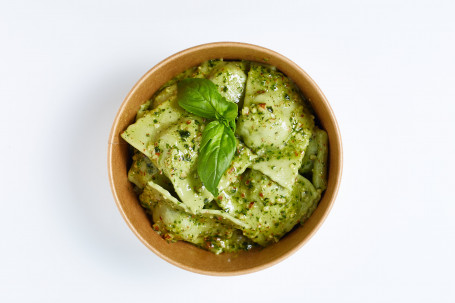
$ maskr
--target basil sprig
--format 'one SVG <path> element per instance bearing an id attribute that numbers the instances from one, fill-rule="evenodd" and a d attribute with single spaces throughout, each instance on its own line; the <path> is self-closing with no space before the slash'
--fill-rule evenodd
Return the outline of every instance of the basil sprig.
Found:
<path id="1" fill-rule="evenodd" d="M 223 118 L 229 122 L 236 119 L 238 111 L 237 104 L 228 101 L 219 93 L 215 84 L 207 79 L 193 78 L 195 79 L 185 79 L 178 82 L 178 102 L 180 106 L 189 112 L 204 118 L 221 120 Z"/>
<path id="2" fill-rule="evenodd" d="M 194 114 L 214 121 L 210 122 L 205 128 L 202 134 L 202 139 L 199 151 L 197 167 L 198 174 L 207 190 L 217 197 L 218 194 L 218 185 L 221 178 L 228 168 L 235 153 L 236 146 L 236 142 L 234 134 L 235 128 L 235 120 L 238 114 L 238 109 L 237 104 L 228 101 L 219 93 L 215 84 L 207 79 L 193 78 L 195 79 L 185 79 L 178 82 L 178 104 L 187 111 Z"/>

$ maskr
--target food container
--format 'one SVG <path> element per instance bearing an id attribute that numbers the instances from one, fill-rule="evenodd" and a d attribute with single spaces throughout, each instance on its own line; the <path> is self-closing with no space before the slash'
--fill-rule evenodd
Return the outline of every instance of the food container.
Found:
<path id="1" fill-rule="evenodd" d="M 230 42 L 219 42 L 196 46 L 177 53 L 167 58 L 148 71 L 136 84 L 129 93 L 122 104 L 113 123 L 108 144 L 108 162 L 109 180 L 117 206 L 128 225 L 145 246 L 166 261 L 179 267 L 196 273 L 221 276 L 246 274 L 266 268 L 281 261 L 302 247 L 316 232 L 328 214 L 335 200 L 340 183 L 342 171 L 342 147 L 339 129 L 332 109 L 322 92 L 316 84 L 300 67 L 286 57 L 268 49 L 250 44 Z M 304 224 L 295 228 L 278 242 L 262 249 L 217 255 L 184 242 L 169 243 L 161 238 L 153 229 L 144 209 L 140 206 L 132 184 L 128 181 L 127 176 L 130 160 L 128 145 L 119 135 L 133 122 L 140 105 L 146 101 L 166 82 L 181 72 L 206 60 L 219 58 L 230 60 L 245 60 L 261 62 L 275 66 L 295 82 L 302 92 L 309 100 L 323 129 L 327 130 L 329 142 L 328 186 L 316 210 Z"/>

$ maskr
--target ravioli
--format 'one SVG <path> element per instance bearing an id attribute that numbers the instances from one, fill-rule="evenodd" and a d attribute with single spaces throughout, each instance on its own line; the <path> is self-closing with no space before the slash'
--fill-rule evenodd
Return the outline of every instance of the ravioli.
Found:
<path id="1" fill-rule="evenodd" d="M 315 129 L 314 129 L 304 156 L 301 167 L 299 169 L 299 173 L 304 174 L 306 174 L 311 173 L 314 165 L 314 161 L 318 152 L 318 145 L 315 136 L 316 132 L 317 134 L 317 129 L 315 126 Z"/>
<path id="2" fill-rule="evenodd" d="M 244 236 L 240 230 L 207 217 L 200 215 L 191 215 L 183 211 L 177 210 L 163 203 L 157 203 L 152 212 L 152 216 L 154 224 L 153 228 L 163 236 L 167 241 L 176 241 L 180 240 L 187 241 L 217 254 L 224 252 L 243 250 L 247 250 L 251 248 L 253 244 L 248 238 Z"/>
<path id="3" fill-rule="evenodd" d="M 133 162 L 128 172 L 128 180 L 136 185 L 138 189 L 143 190 L 148 182 L 152 181 L 159 185 L 168 190 L 172 190 L 172 184 L 170 180 L 161 172 L 155 166 L 152 162 L 148 157 L 141 153 L 136 151 L 133 157 Z"/>
<path id="4" fill-rule="evenodd" d="M 152 103 L 150 99 L 140 106 L 140 107 L 136 115 L 136 121 L 141 118 L 149 111 L 150 111 Z M 154 107 L 156 107 L 155 105 Z"/>
<path id="5" fill-rule="evenodd" d="M 167 129 L 162 131 L 159 137 L 149 149 L 151 150 L 151 159 L 158 169 L 159 169 L 170 179 L 174 186 L 174 190 L 180 198 L 182 202 L 189 206 L 194 211 L 203 208 L 205 200 L 211 200 L 212 196 L 205 188 L 199 179 L 196 170 L 197 158 L 197 154 L 202 136 L 203 123 L 203 119 L 194 115 L 183 117 Z"/>
<path id="6" fill-rule="evenodd" d="M 323 130 L 316 128 L 315 135 L 315 140 L 318 147 L 318 151 L 314 160 L 314 163 L 312 171 L 312 180 L 314 185 L 318 190 L 322 191 L 327 188 L 327 172 L 328 150 L 328 137 L 327 133 Z"/>
<path id="7" fill-rule="evenodd" d="M 287 189 L 274 182 L 265 175 L 258 171 L 254 170 L 248 170 L 238 182 L 232 184 L 222 192 L 216 201 L 224 211 L 243 222 L 244 222 L 250 227 L 241 229 L 245 236 L 261 246 L 266 246 L 279 240 L 282 236 L 288 232 L 305 216 L 309 217 L 316 206 L 320 196 L 312 184 L 299 174 L 292 190 Z"/>
<path id="8" fill-rule="evenodd" d="M 155 108 L 163 103 L 167 101 L 172 102 L 170 103 L 175 102 L 175 101 L 177 97 L 177 84 L 173 84 L 164 88 L 154 97 L 153 102 L 153 107 Z"/>
<path id="9" fill-rule="evenodd" d="M 225 188 L 230 184 L 236 181 L 239 176 L 249 167 L 254 163 L 254 160 L 258 157 L 253 152 L 240 141 L 236 137 L 237 145 L 236 152 L 230 166 L 222 177 L 218 186 L 219 190 L 223 190 Z"/>
<path id="10" fill-rule="evenodd" d="M 189 114 L 182 109 L 175 100 L 169 100 L 164 102 L 154 109 L 147 112 L 134 123 L 129 126 L 121 135 L 122 138 L 132 146 L 147 156 L 151 158 L 153 149 L 149 149 L 150 142 L 155 142 L 160 135 L 162 131 L 168 128 L 174 124 L 183 116 Z"/>
<path id="11" fill-rule="evenodd" d="M 285 188 L 292 189 L 300 167 L 312 133 L 306 129 L 302 130 L 293 132 L 290 138 L 279 147 L 272 147 L 266 148 L 263 154 L 255 160 L 252 168 L 260 171 Z"/>
<path id="12" fill-rule="evenodd" d="M 240 107 L 242 104 L 245 88 L 247 76 L 245 72 L 247 65 L 245 62 L 222 62 L 215 66 L 208 77 L 218 88 L 220 94 L 228 100 L 232 102 L 238 103 Z"/>
<path id="13" fill-rule="evenodd" d="M 247 146 L 255 152 L 260 153 L 262 149 L 275 146 L 281 146 L 291 135 L 291 131 L 302 129 L 313 129 L 314 123 L 314 117 L 305 106 L 299 92 L 294 83 L 281 73 L 270 67 L 261 65 L 256 63 L 251 63 L 251 68 L 248 74 L 244 103 L 237 125 L 237 132 Z"/>
<path id="14" fill-rule="evenodd" d="M 186 212 L 187 214 L 194 215 L 202 216 L 205 218 L 209 218 L 236 228 L 240 228 L 245 229 L 250 227 L 247 223 L 241 221 L 227 213 L 220 210 L 212 209 L 202 209 L 195 211 L 189 206 L 181 202 L 174 197 L 166 190 L 153 182 L 149 182 L 143 192 L 140 196 L 140 200 L 142 204 L 145 208 L 152 209 L 156 203 L 161 202 L 166 204 L 175 209 Z"/>
<path id="15" fill-rule="evenodd" d="M 241 230 L 236 227 L 247 228 L 243 223 L 215 209 L 204 209 L 202 213 L 196 215 L 191 213 L 187 206 L 181 203 L 176 199 L 166 190 L 157 184 L 151 182 L 140 196 L 141 205 L 153 216 L 153 229 L 163 236 L 166 240 L 174 242 L 180 240 L 186 241 L 218 254 L 222 252 L 244 250 L 251 249 L 254 243 L 242 234 Z"/>
<path id="16" fill-rule="evenodd" d="M 281 73 L 270 67 L 258 64 L 252 63 L 248 76 L 244 105 L 239 118 L 237 131 L 247 146 L 259 155 L 252 167 L 262 172 L 284 187 L 291 189 L 297 176 L 314 124 L 314 117 L 305 106 L 298 90 L 292 82 Z"/>

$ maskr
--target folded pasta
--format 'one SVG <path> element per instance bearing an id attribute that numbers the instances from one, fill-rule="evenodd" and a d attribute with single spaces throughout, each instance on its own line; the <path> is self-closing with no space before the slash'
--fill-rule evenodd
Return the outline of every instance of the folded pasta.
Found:
<path id="1" fill-rule="evenodd" d="M 245 61 L 225 61 L 221 59 L 207 61 L 180 74 L 168 82 L 149 100 L 138 109 L 135 122 L 122 133 L 122 138 L 131 145 L 133 156 L 128 178 L 134 185 L 141 204 L 150 216 L 152 229 L 168 241 L 185 241 L 216 253 L 232 252 L 266 246 L 278 241 L 297 225 L 311 216 L 327 186 L 327 172 L 328 140 L 327 133 L 317 125 L 312 109 L 294 83 L 282 73 L 271 66 Z M 217 185 L 217 191 L 207 189 L 197 172 L 205 164 L 198 162 L 202 137 L 209 120 L 186 111 L 179 104 L 179 81 L 189 78 L 201 78 L 210 80 L 218 92 L 227 101 L 238 105 L 239 117 L 228 123 L 235 132 L 235 151 L 232 159 Z M 225 117 L 216 115 L 222 123 Z"/>

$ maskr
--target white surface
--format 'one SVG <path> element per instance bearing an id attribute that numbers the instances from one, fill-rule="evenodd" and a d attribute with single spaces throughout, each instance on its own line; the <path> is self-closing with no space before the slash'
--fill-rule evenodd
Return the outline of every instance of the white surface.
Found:
<path id="1" fill-rule="evenodd" d="M 233 1 L 218 3 L 214 1 L 85 1 L 1 1 L 0 6 L 0 132 L 1 136 L 0 295 L 0 302 L 75 302 L 99 300 L 103 302 L 210 302 L 247 301 L 282 302 L 286 299 L 300 299 L 307 302 L 455 302 L 455 200 L 454 196 L 455 112 L 455 2 L 451 1 Z M 106 163 L 108 133 L 118 108 L 131 87 L 151 67 L 169 55 L 194 45 L 215 41 L 239 41 L 261 45 L 279 52 L 292 59 L 309 73 L 325 93 L 338 119 L 344 143 L 344 174 L 338 198 L 331 213 L 317 234 L 296 254 L 272 268 L 246 276 L 221 278 L 197 275 L 172 266 L 151 253 L 130 231 L 118 212 L 109 188 Z"/>

